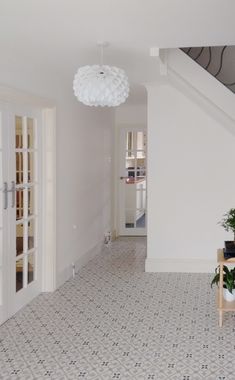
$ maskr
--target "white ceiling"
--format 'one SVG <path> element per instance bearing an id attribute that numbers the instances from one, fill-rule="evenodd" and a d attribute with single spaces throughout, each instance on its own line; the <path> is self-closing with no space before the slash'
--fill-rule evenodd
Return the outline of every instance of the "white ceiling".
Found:
<path id="1" fill-rule="evenodd" d="M 235 5 L 234 0 L 0 0 L 0 70 L 18 70 L 26 73 L 34 72 L 41 76 L 48 77 L 53 76 L 63 78 L 71 85 L 71 81 L 76 70 L 79 65 L 96 63 L 99 59 L 98 50 L 96 46 L 97 40 L 108 40 L 111 46 L 105 50 L 105 63 L 119 66 L 125 69 L 132 83 L 139 83 L 153 79 L 155 68 L 154 58 L 149 57 L 149 48 L 153 46 L 162 47 L 204 46 L 209 45 L 235 45 L 235 29 L 234 25 Z"/>

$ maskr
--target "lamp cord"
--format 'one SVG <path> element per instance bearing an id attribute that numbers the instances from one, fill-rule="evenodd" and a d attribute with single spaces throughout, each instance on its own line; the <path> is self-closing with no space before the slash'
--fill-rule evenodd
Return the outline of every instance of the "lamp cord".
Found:
<path id="1" fill-rule="evenodd" d="M 100 62 L 101 68 L 103 66 L 104 54 L 104 48 L 103 43 L 100 47 L 101 50 L 100 55 Z"/>

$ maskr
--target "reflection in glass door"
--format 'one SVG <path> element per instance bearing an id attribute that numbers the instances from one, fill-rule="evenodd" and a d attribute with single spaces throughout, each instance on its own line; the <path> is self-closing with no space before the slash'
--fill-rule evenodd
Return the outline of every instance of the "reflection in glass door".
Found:
<path id="1" fill-rule="evenodd" d="M 134 130 L 121 130 L 120 149 L 120 198 L 120 223 L 119 230 L 121 235 L 146 235 L 147 202 L 146 201 L 146 153 L 147 143 L 145 130 L 134 129 Z"/>
<path id="2" fill-rule="evenodd" d="M 16 262 L 15 266 L 16 274 L 16 279 L 15 288 L 17 292 L 26 287 L 35 280 L 35 265 L 36 249 L 35 245 L 36 219 L 34 204 L 34 195 L 37 184 L 36 174 L 34 166 L 36 155 L 36 142 L 35 135 L 36 124 L 34 118 L 15 116 L 15 151 L 16 197 L 16 213 L 15 218 L 16 222 Z"/>

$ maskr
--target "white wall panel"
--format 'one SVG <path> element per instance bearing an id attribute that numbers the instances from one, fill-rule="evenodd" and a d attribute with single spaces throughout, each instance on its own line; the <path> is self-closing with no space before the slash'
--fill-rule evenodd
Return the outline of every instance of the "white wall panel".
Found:
<path id="1" fill-rule="evenodd" d="M 235 156 L 235 136 L 225 129 L 222 123 L 217 120 L 192 100 L 166 81 L 164 85 L 150 87 L 148 94 L 148 202 L 148 256 L 145 268 L 150 271 L 168 271 L 180 270 L 180 265 L 175 266 L 175 262 L 182 263 L 181 271 L 202 271 L 203 262 L 205 262 L 206 271 L 213 271 L 216 264 L 216 249 L 222 246 L 225 239 L 233 238 L 217 224 L 224 213 L 235 205 L 235 179 L 233 175 Z"/>

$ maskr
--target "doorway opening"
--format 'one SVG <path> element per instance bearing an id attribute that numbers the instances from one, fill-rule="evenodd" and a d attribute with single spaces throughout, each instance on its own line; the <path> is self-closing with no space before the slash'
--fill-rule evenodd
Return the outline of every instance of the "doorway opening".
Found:
<path id="1" fill-rule="evenodd" d="M 134 95 L 129 99 L 127 103 L 120 107 L 116 111 L 116 134 L 115 138 L 116 144 L 116 176 L 117 180 L 116 191 L 116 225 L 117 235 L 126 236 L 147 236 L 147 92 L 145 86 L 135 86 L 133 90 Z"/>

